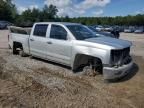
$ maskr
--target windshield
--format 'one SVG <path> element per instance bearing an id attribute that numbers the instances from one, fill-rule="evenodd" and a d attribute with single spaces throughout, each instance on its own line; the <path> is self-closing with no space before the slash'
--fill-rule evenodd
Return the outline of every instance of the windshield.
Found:
<path id="1" fill-rule="evenodd" d="M 94 33 L 88 28 L 82 25 L 67 25 L 67 28 L 70 30 L 77 40 L 84 40 L 89 38 L 93 38 L 96 37 L 95 33 Z"/>

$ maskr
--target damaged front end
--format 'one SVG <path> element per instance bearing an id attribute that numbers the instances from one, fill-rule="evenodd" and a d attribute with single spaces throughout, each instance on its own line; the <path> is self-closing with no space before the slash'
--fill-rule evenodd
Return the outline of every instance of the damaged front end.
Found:
<path id="1" fill-rule="evenodd" d="M 125 75 L 130 72 L 130 68 L 131 68 L 133 64 L 132 59 L 130 55 L 130 47 L 126 47 L 128 48 L 120 49 L 115 49 L 111 50 L 111 56 L 110 65 L 106 67 L 104 67 L 103 72 L 104 78 L 107 79 L 114 79 L 119 78 Z"/>
<path id="2" fill-rule="evenodd" d="M 127 48 L 126 48 L 118 50 L 111 50 L 111 61 L 110 62 L 112 63 L 110 63 L 113 68 L 113 66 L 116 67 L 114 66 L 119 67 L 120 66 L 129 64 L 132 60 L 131 56 L 130 55 L 130 47 L 129 47 Z"/>

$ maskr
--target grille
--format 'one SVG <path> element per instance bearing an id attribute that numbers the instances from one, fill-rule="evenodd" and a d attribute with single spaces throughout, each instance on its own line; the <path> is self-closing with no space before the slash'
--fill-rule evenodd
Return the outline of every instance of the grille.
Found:
<path id="1" fill-rule="evenodd" d="M 131 59 L 130 54 L 129 56 L 130 51 L 130 47 L 129 47 L 127 48 L 126 48 L 118 50 L 111 50 L 111 62 L 112 66 L 119 66 L 130 63 Z"/>

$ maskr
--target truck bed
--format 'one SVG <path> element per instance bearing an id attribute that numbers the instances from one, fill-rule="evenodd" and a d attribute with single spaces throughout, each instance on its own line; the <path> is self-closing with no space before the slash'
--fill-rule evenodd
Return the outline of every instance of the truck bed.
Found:
<path id="1" fill-rule="evenodd" d="M 9 30 L 11 33 L 22 34 L 30 35 L 31 32 L 31 28 L 25 28 L 13 26 L 11 26 L 10 25 Z"/>
<path id="2" fill-rule="evenodd" d="M 9 44 L 12 49 L 13 43 L 13 42 L 17 42 L 22 43 L 23 47 L 25 52 L 29 54 L 29 38 L 31 30 L 31 28 L 24 28 L 12 26 L 10 27 L 9 28 Z"/>

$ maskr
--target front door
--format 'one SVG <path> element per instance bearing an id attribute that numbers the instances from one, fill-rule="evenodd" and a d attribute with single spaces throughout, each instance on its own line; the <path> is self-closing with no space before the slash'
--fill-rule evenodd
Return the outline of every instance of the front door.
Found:
<path id="1" fill-rule="evenodd" d="M 62 26 L 53 24 L 52 23 L 50 32 L 49 41 L 47 43 L 49 44 L 47 56 L 48 60 L 49 58 L 55 61 L 65 64 L 70 65 L 72 47 L 72 43 L 68 38 L 68 34 L 66 30 Z"/>

